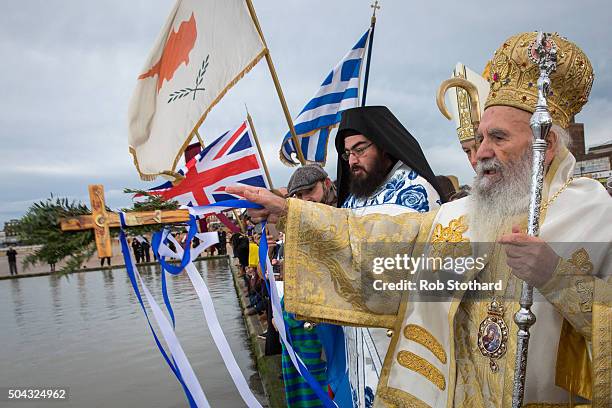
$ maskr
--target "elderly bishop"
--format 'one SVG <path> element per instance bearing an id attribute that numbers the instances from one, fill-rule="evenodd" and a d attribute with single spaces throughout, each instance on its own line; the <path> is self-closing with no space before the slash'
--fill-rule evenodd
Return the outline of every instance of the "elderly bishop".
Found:
<path id="1" fill-rule="evenodd" d="M 612 406 L 612 301 L 610 277 L 612 273 L 612 201 L 601 184 L 594 180 L 574 176 L 575 158 L 567 149 L 569 123 L 587 101 L 594 77 L 589 59 L 577 45 L 555 34 L 550 37 L 557 50 L 557 68 L 550 77 L 552 82 L 548 103 L 554 124 L 547 139 L 539 237 L 525 234 L 530 194 L 533 138 L 529 121 L 537 103 L 539 69 L 530 56 L 537 33 L 523 33 L 507 39 L 492 56 L 489 80 L 490 88 L 477 134 L 476 173 L 471 196 L 442 205 L 439 210 L 421 213 L 355 215 L 349 211 L 291 199 L 285 201 L 262 189 L 236 188 L 232 190 L 266 207 L 262 210 L 251 210 L 252 217 L 278 223 L 286 232 L 285 307 L 305 319 L 355 326 L 388 328 L 393 337 L 384 361 L 374 403 L 378 407 L 511 407 L 518 331 L 512 317 L 519 308 L 518 301 L 522 280 L 535 287 L 533 312 L 538 320 L 531 329 L 524 407 Z M 394 259 L 393 254 L 410 254 L 413 259 L 445 258 L 457 261 L 471 257 L 483 260 L 472 264 L 455 262 L 455 268 L 435 265 L 408 271 L 395 267 L 407 281 L 454 281 L 467 284 L 443 288 L 436 296 L 433 292 L 405 290 L 398 293 L 373 289 L 373 281 L 392 277 L 372 271 L 375 258 Z M 477 283 L 502 282 L 485 290 L 477 290 Z"/>

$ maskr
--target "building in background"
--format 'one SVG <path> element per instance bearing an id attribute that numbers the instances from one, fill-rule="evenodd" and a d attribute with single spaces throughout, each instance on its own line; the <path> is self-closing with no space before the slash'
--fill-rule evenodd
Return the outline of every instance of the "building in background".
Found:
<path id="1" fill-rule="evenodd" d="M 0 246 L 4 246 L 15 245 L 19 243 L 18 235 L 17 230 L 17 226 L 20 220 L 13 219 L 4 223 L 4 230 L 0 234 Z"/>
<path id="2" fill-rule="evenodd" d="M 571 141 L 570 144 L 570 150 L 576 158 L 576 164 L 574 174 L 576 176 L 590 177 L 599 181 L 605 185 L 606 180 L 612 175 L 612 140 L 607 142 L 591 146 L 587 148 L 585 143 L 584 130 L 584 124 L 580 123 L 575 123 L 573 119 L 569 129 Z"/>

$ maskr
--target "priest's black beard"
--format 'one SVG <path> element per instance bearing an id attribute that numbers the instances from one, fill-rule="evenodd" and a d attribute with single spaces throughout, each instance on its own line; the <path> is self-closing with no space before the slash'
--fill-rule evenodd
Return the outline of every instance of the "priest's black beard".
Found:
<path id="1" fill-rule="evenodd" d="M 376 191 L 387 177 L 388 173 L 390 169 L 385 166 L 386 160 L 378 160 L 374 162 L 373 167 L 370 171 L 365 173 L 365 176 L 357 177 L 351 172 L 349 182 L 349 190 L 356 198 L 366 198 Z M 355 165 L 358 167 L 366 172 L 363 167 Z"/>

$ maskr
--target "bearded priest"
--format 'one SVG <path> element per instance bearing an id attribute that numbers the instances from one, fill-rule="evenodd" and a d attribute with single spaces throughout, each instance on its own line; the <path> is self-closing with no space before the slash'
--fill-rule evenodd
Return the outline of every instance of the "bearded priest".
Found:
<path id="1" fill-rule="evenodd" d="M 266 208 L 249 212 L 255 220 L 267 219 L 286 231 L 285 302 L 287 310 L 310 320 L 357 326 L 376 326 L 394 330 L 384 362 L 374 404 L 380 407 L 511 407 L 518 331 L 513 321 L 523 280 L 535 287 L 533 311 L 538 321 L 532 326 L 526 376 L 525 407 L 559 407 L 589 404 L 594 407 L 612 407 L 612 201 L 601 184 L 589 178 L 573 177 L 576 160 L 567 148 L 567 126 L 588 100 L 594 74 L 589 59 L 577 45 L 554 33 L 550 38 L 557 50 L 557 68 L 551 75 L 551 91 L 547 101 L 554 124 L 547 138 L 539 238 L 525 234 L 529 204 L 533 138 L 529 121 L 537 103 L 539 69 L 530 56 L 537 33 L 522 33 L 506 39 L 491 59 L 488 96 L 476 137 L 478 141 L 476 174 L 471 196 L 442 205 L 438 211 L 390 216 L 378 214 L 359 217 L 348 211 L 290 199 L 286 201 L 262 189 L 244 187 L 232 188 L 230 193 L 238 193 Z M 378 290 L 387 280 L 399 277 L 390 271 L 399 272 L 405 291 Z M 451 259 L 451 265 L 429 265 L 429 258 Z M 400 260 L 413 260 L 414 269 L 405 269 Z M 475 283 L 491 284 L 478 292 Z M 410 290 L 425 281 L 425 290 Z M 469 257 L 478 261 L 466 264 Z"/>

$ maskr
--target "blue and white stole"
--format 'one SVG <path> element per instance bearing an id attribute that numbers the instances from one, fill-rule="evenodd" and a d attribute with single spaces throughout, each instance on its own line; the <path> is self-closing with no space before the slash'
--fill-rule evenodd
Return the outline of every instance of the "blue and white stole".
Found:
<path id="1" fill-rule="evenodd" d="M 425 212 L 438 208 L 441 204 L 439 194 L 429 182 L 408 166 L 399 161 L 389 173 L 387 178 L 376 191 L 366 198 L 358 198 L 350 194 L 343 204 L 342 208 L 349 208 L 359 215 L 379 213 L 394 215 L 406 212 Z M 382 368 L 383 360 L 389 344 L 385 329 L 360 328 L 344 326 L 344 338 L 346 353 L 346 370 L 350 383 L 353 406 L 370 408 L 373 404 L 374 396 Z"/>

